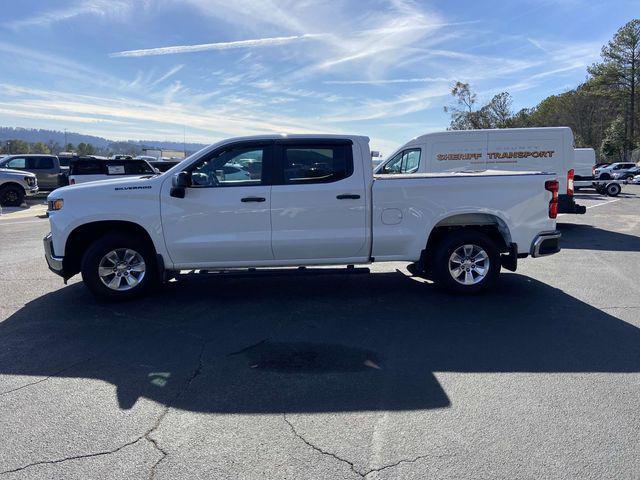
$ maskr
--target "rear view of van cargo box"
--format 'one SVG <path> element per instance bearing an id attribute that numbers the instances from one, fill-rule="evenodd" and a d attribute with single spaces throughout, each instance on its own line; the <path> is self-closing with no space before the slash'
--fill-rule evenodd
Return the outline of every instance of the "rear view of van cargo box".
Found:
<path id="1" fill-rule="evenodd" d="M 575 181 L 584 181 L 593 180 L 593 173 L 596 163 L 596 154 L 594 149 L 590 148 L 576 148 L 575 153 L 574 167 L 575 175 Z"/>
<path id="2" fill-rule="evenodd" d="M 559 189 L 559 212 L 564 213 L 585 213 L 586 208 L 575 204 L 573 196 L 574 166 L 574 138 L 571 129 L 567 127 L 537 128 L 452 131 L 426 134 L 415 138 L 400 148 L 376 168 L 376 173 L 392 174 L 477 171 L 481 170 L 530 171 L 548 172 L 557 174 L 560 182 Z"/>

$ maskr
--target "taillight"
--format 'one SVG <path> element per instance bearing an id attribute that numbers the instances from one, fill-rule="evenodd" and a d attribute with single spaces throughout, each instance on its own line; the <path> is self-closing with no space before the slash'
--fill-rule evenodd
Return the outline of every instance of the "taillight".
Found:
<path id="1" fill-rule="evenodd" d="M 572 169 L 568 171 L 567 176 L 567 195 L 569 196 L 573 196 L 574 194 L 574 170 Z"/>
<path id="2" fill-rule="evenodd" d="M 75 180 L 76 179 L 70 179 L 69 183 L 70 185 L 74 185 L 76 183 Z"/>
<path id="3" fill-rule="evenodd" d="M 553 219 L 557 218 L 558 210 L 558 198 L 559 182 L 555 180 L 545 181 L 545 190 L 546 190 L 552 193 L 552 197 L 549 203 L 549 218 Z"/>

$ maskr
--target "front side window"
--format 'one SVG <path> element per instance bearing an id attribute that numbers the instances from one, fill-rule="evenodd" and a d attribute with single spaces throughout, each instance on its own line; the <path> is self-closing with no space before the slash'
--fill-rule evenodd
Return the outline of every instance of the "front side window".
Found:
<path id="1" fill-rule="evenodd" d="M 381 173 L 388 174 L 413 173 L 417 172 L 420 163 L 421 149 L 408 149 L 399 153 L 390 160 L 384 167 Z"/>
<path id="2" fill-rule="evenodd" d="M 310 145 L 306 146 L 283 146 L 283 153 L 282 178 L 284 184 L 317 183 L 325 183 L 337 181 L 349 177 L 353 172 L 353 159 L 350 145 L 320 145 L 316 146 Z"/>
<path id="3" fill-rule="evenodd" d="M 263 160 L 265 156 L 265 147 L 241 147 L 228 150 L 195 166 L 191 171 L 191 187 L 242 186 L 261 185 L 263 181 Z"/>
<path id="4" fill-rule="evenodd" d="M 6 168 L 25 169 L 26 167 L 26 159 L 24 158 L 13 158 L 6 163 Z"/>

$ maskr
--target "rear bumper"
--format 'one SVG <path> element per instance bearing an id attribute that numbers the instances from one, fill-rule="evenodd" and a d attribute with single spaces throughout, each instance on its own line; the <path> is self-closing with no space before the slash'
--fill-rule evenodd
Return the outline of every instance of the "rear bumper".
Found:
<path id="1" fill-rule="evenodd" d="M 552 232 L 544 232 L 539 234 L 532 243 L 530 253 L 533 258 L 548 256 L 557 253 L 561 250 L 559 242 L 562 234 L 558 231 L 554 231 Z"/>
<path id="2" fill-rule="evenodd" d="M 559 195 L 558 200 L 558 213 L 581 214 L 586 214 L 586 207 L 576 204 L 573 196 L 565 195 Z"/>
<path id="3" fill-rule="evenodd" d="M 51 232 L 43 238 L 43 241 L 46 261 L 50 270 L 64 278 L 63 261 L 63 257 L 59 257 L 55 256 L 53 248 Z"/>

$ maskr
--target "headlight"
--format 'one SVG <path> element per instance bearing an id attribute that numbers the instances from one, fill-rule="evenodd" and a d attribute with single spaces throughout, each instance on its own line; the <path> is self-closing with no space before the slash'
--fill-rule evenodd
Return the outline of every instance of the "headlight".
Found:
<path id="1" fill-rule="evenodd" d="M 57 211 L 62 209 L 64 203 L 63 199 L 57 199 L 48 202 L 48 210 L 51 211 Z"/>

